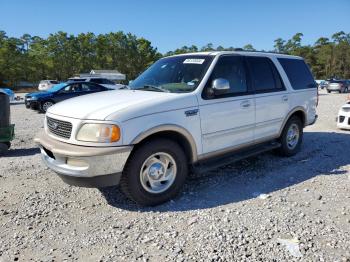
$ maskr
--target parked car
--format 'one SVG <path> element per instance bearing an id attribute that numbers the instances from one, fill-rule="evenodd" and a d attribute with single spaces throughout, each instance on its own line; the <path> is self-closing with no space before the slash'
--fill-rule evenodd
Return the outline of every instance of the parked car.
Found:
<path id="1" fill-rule="evenodd" d="M 111 90 L 103 86 L 94 83 L 86 82 L 70 82 L 68 83 L 64 83 L 58 84 L 49 89 L 50 90 L 40 92 L 30 93 L 25 96 L 25 103 L 26 107 L 42 112 L 46 112 L 48 108 L 57 103 L 71 98 L 88 94 L 104 91 Z"/>
<path id="2" fill-rule="evenodd" d="M 337 122 L 337 127 L 341 129 L 343 129 L 350 130 L 350 95 L 346 104 L 342 106 L 338 113 Z"/>
<path id="3" fill-rule="evenodd" d="M 14 101 L 15 99 L 15 94 L 11 89 L 5 88 L 0 88 L 0 92 L 3 93 L 7 94 L 9 97 L 10 101 Z"/>
<path id="4" fill-rule="evenodd" d="M 142 205 L 156 205 L 172 199 L 180 190 L 190 170 L 201 173 L 255 154 L 275 149 L 284 156 L 294 156 L 301 148 L 304 127 L 316 122 L 317 86 L 308 67 L 301 57 L 257 52 L 241 52 L 212 52 L 172 56 L 160 59 L 130 84 L 130 90 L 121 90 L 90 95 L 69 100 L 51 107 L 46 114 L 45 131 L 36 137 L 35 141 L 40 147 L 43 161 L 65 181 L 73 185 L 102 187 L 120 184 L 122 190 L 129 198 Z"/>
<path id="5" fill-rule="evenodd" d="M 329 83 L 326 88 L 328 93 L 335 91 L 341 93 L 347 93 L 349 91 L 350 87 L 350 81 L 346 80 L 330 80 Z"/>
<path id="6" fill-rule="evenodd" d="M 125 86 L 126 85 L 118 84 L 117 84 L 110 80 L 105 78 L 97 77 L 88 77 L 86 78 L 74 77 L 68 79 L 69 82 L 73 82 L 82 81 L 96 83 L 104 86 L 110 89 L 114 89 L 116 90 L 121 88 Z"/>
<path id="7" fill-rule="evenodd" d="M 324 81 L 326 80 L 322 81 L 319 83 L 319 88 L 322 89 L 327 88 L 328 84 L 328 81 Z"/>
<path id="8" fill-rule="evenodd" d="M 38 90 L 43 91 L 50 89 L 50 88 L 59 83 L 57 80 L 41 80 L 38 87 Z"/>

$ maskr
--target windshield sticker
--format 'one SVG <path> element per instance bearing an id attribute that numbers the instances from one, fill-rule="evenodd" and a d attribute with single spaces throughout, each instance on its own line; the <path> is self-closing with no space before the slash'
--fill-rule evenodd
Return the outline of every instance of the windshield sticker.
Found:
<path id="1" fill-rule="evenodd" d="M 188 59 L 184 60 L 183 64 L 203 64 L 205 60 L 206 59 L 197 59 L 191 58 L 193 59 Z"/>

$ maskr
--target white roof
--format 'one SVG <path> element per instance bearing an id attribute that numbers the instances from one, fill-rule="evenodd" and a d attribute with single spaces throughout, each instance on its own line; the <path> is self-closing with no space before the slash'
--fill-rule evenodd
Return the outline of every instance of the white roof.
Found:
<path id="1" fill-rule="evenodd" d="M 268 52 L 263 52 L 243 51 L 211 51 L 209 52 L 201 52 L 189 53 L 179 54 L 171 56 L 169 57 L 173 57 L 187 55 L 191 56 L 196 55 L 204 55 L 212 56 L 223 55 L 234 54 L 250 56 L 255 56 L 274 57 L 286 57 L 291 58 L 302 59 L 302 58 L 298 56 L 294 56 L 285 54 Z"/>

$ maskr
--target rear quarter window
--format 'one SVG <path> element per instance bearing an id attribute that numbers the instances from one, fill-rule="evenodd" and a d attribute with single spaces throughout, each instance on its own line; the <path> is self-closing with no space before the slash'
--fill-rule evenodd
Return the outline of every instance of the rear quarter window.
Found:
<path id="1" fill-rule="evenodd" d="M 299 90 L 303 89 L 316 88 L 317 86 L 309 68 L 304 61 L 305 60 L 300 59 L 280 58 L 278 58 L 278 60 L 282 66 L 294 90 Z"/>

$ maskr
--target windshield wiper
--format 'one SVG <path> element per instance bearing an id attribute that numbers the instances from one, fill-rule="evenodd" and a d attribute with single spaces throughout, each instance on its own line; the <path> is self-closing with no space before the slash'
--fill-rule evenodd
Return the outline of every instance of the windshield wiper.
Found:
<path id="1" fill-rule="evenodd" d="M 165 89 L 160 86 L 146 85 L 144 85 L 141 89 L 140 87 L 140 91 L 142 89 L 152 89 L 159 92 L 169 92 L 169 91 Z"/>

